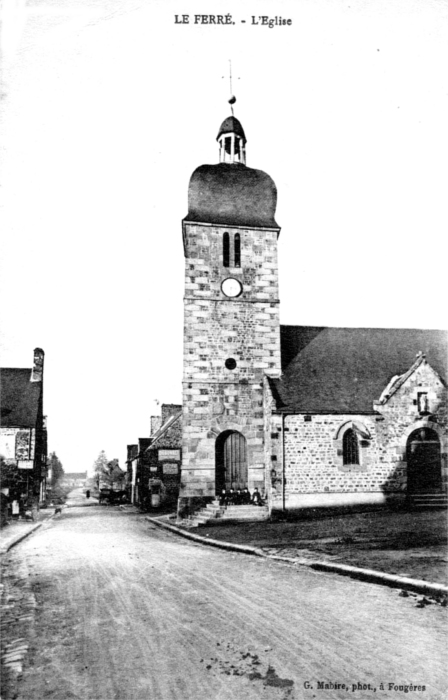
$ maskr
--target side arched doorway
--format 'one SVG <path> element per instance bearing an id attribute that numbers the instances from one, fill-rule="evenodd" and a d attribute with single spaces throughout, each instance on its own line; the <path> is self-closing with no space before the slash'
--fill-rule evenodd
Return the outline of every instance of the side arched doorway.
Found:
<path id="1" fill-rule="evenodd" d="M 442 482 L 441 475 L 441 454 L 440 441 L 436 432 L 429 428 L 423 427 L 418 429 L 411 433 L 408 439 L 406 452 L 407 456 L 407 490 L 409 494 L 415 494 L 441 491 Z"/>
<path id="2" fill-rule="evenodd" d="M 247 449 L 245 437 L 240 432 L 228 430 L 222 433 L 218 436 L 215 446 L 215 475 L 216 493 L 219 494 L 223 490 L 243 488 L 247 486 L 248 471 L 247 466 Z"/>

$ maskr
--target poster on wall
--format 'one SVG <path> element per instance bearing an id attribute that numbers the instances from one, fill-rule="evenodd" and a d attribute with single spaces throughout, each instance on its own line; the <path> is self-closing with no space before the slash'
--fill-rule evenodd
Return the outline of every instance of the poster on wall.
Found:
<path id="1" fill-rule="evenodd" d="M 6 429 L 4 428 L 0 430 L 0 454 L 3 458 L 8 460 L 15 459 L 15 454 L 16 436 L 17 430 L 13 429 Z"/>
<path id="2" fill-rule="evenodd" d="M 34 465 L 34 464 L 33 460 L 29 460 L 19 459 L 17 463 L 18 464 L 18 468 L 24 470 L 32 470 Z"/>

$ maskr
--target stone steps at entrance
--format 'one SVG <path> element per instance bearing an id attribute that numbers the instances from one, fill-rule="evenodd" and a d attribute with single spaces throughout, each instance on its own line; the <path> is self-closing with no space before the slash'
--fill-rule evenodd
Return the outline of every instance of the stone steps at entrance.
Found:
<path id="1" fill-rule="evenodd" d="M 218 503 L 212 502 L 214 503 L 210 503 L 204 508 L 209 512 L 217 512 L 221 510 L 222 506 L 218 505 L 220 504 Z"/>
<path id="2" fill-rule="evenodd" d="M 263 516 L 266 511 L 267 513 L 267 506 L 243 505 L 239 506 L 228 506 L 223 513 L 222 517 L 227 519 L 230 518 L 234 518 L 252 516 L 256 517 L 256 519 L 260 519 L 260 516 Z"/>
<path id="3" fill-rule="evenodd" d="M 267 506 L 244 505 L 232 506 L 220 506 L 218 502 L 213 502 L 204 507 L 188 520 L 188 527 L 197 527 L 219 519 L 221 521 L 246 522 L 263 521 L 268 519 L 269 513 Z"/>
<path id="4" fill-rule="evenodd" d="M 420 494 L 415 494 L 411 495 L 409 500 L 412 508 L 448 508 L 448 499 L 447 494 L 443 493 L 428 493 L 426 494 L 422 493 Z"/>

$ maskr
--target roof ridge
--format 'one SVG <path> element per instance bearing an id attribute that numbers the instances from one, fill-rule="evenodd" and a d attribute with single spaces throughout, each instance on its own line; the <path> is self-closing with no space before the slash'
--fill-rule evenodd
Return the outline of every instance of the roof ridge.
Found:
<path id="1" fill-rule="evenodd" d="M 386 403 L 401 387 L 407 380 L 416 370 L 422 363 L 427 363 L 426 359 L 426 355 L 421 351 L 417 355 L 416 360 L 405 373 L 396 376 L 395 381 L 391 380 L 380 398 L 380 403 Z M 386 391 L 390 388 L 390 391 Z"/>
<path id="2" fill-rule="evenodd" d="M 182 415 L 182 409 L 176 414 L 174 414 L 168 417 L 164 424 L 158 429 L 154 435 L 151 444 L 143 451 L 148 452 L 155 444 L 167 431 Z"/>

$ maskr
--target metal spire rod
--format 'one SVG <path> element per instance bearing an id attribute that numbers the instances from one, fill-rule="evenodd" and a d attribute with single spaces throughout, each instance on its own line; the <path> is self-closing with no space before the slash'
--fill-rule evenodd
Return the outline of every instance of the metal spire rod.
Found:
<path id="1" fill-rule="evenodd" d="M 230 96 L 229 103 L 231 107 L 232 116 L 234 116 L 234 112 L 233 107 L 236 101 L 236 99 L 233 94 L 232 87 L 232 72 L 231 59 L 229 59 L 229 72 L 230 92 Z"/>
<path id="2" fill-rule="evenodd" d="M 230 90 L 230 97 L 231 99 L 233 95 L 232 86 L 232 72 L 231 59 L 229 59 L 229 72 Z"/>

